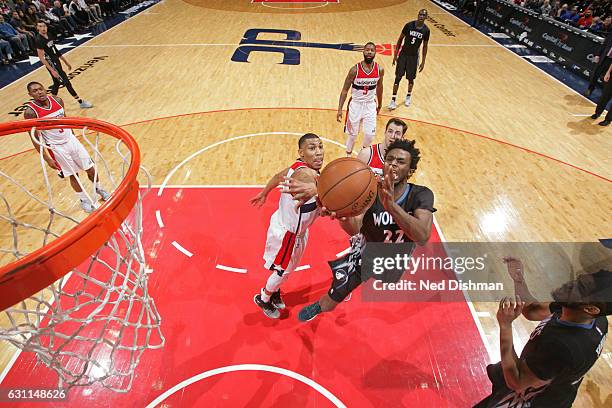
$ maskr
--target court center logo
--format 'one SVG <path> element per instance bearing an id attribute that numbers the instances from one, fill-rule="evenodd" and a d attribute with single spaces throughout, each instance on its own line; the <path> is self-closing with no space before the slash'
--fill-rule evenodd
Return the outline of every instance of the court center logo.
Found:
<path id="1" fill-rule="evenodd" d="M 283 58 L 281 65 L 300 65 L 300 52 L 298 48 L 303 47 L 314 48 L 333 49 L 347 51 L 362 51 L 365 46 L 352 43 L 340 43 L 334 44 L 310 42 L 305 42 L 301 41 L 301 35 L 300 31 L 281 29 L 249 29 L 245 33 L 238 47 L 232 56 L 230 61 L 237 62 L 248 63 L 250 55 L 257 52 L 281 54 Z M 259 36 L 267 34 L 281 34 L 285 36 L 285 40 L 270 40 L 260 39 Z"/>
<path id="2" fill-rule="evenodd" d="M 331 49 L 345 51 L 363 51 L 365 45 L 360 45 L 352 43 L 330 43 L 308 42 L 302 41 L 302 36 L 301 32 L 295 30 L 281 29 L 267 29 L 255 28 L 246 30 L 238 46 L 231 57 L 231 62 L 250 63 L 249 58 L 253 53 L 280 54 L 282 57 L 281 65 L 300 65 L 301 57 L 299 48 L 310 48 Z M 395 48 L 395 44 L 376 44 L 377 53 L 381 55 L 391 55 Z M 428 16 L 428 21 L 432 22 L 435 27 L 448 37 L 456 37 L 454 33 L 432 18 Z M 267 34 L 284 35 L 285 38 L 280 40 L 273 40 L 263 39 Z"/>

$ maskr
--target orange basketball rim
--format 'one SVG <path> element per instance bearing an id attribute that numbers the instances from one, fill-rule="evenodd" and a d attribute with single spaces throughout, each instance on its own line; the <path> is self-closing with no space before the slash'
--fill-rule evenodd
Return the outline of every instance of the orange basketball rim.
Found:
<path id="1" fill-rule="evenodd" d="M 0 123 L 0 137 L 21 132 L 30 132 L 33 127 L 38 130 L 68 128 L 66 129 L 82 128 L 103 133 L 121 140 L 129 149 L 131 153 L 129 166 L 125 176 L 109 199 L 105 203 L 72 229 L 48 244 L 9 264 L 0 266 L 0 312 L 31 296 L 50 285 L 87 259 L 93 253 L 117 230 L 133 208 L 138 198 L 139 185 L 137 179 L 140 163 L 140 153 L 137 143 L 129 133 L 118 127 L 109 123 L 89 118 L 61 118 L 59 119 L 33 119 L 15 122 Z"/>

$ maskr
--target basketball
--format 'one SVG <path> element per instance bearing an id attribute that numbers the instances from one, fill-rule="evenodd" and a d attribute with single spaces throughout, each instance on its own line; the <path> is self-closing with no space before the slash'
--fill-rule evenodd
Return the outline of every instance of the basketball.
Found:
<path id="1" fill-rule="evenodd" d="M 329 163 L 322 171 L 317 185 L 319 198 L 322 204 L 330 211 L 336 212 L 339 217 L 346 217 L 359 215 L 366 211 L 371 205 L 377 194 L 377 180 L 374 174 L 368 165 L 355 158 L 347 158 L 337 159 Z"/>

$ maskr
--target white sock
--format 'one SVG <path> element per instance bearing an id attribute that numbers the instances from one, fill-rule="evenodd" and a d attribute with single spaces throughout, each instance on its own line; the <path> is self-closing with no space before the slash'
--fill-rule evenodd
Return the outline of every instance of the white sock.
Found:
<path id="1" fill-rule="evenodd" d="M 86 193 L 82 191 L 76 193 L 78 197 L 81 201 L 89 201 L 89 199 Z"/>
<path id="2" fill-rule="evenodd" d="M 354 145 L 356 137 L 356 135 L 347 134 L 346 148 L 346 152 L 348 153 L 352 152 Z"/>
<path id="3" fill-rule="evenodd" d="M 269 277 L 267 281 L 265 286 L 265 290 L 269 293 L 273 293 L 277 291 L 280 287 L 283 282 L 287 279 L 287 274 L 283 274 L 283 277 L 279 276 L 276 272 L 273 272 Z M 264 297 L 262 293 L 262 300 L 266 301 Z M 269 301 L 269 295 L 267 295 L 268 299 Z"/>
<path id="4" fill-rule="evenodd" d="M 268 303 L 270 301 L 271 295 L 268 295 L 264 289 L 263 287 L 261 290 L 261 298 L 263 302 Z"/>
<path id="5" fill-rule="evenodd" d="M 100 181 L 96 182 L 95 181 L 94 186 L 96 191 L 101 190 L 102 188 L 101 184 L 98 182 Z"/>

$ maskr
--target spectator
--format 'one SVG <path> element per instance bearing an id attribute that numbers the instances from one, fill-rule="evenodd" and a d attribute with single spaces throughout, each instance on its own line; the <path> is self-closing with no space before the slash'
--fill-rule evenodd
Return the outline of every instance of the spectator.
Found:
<path id="1" fill-rule="evenodd" d="M 20 15 L 24 24 L 25 25 L 29 28 L 31 27 L 35 27 L 38 19 L 35 8 L 34 7 L 30 7 L 25 11 L 23 16 Z"/>
<path id="2" fill-rule="evenodd" d="M 35 33 L 35 24 L 31 24 L 29 19 L 26 19 L 26 13 L 25 13 L 21 10 L 16 10 L 23 26 L 27 30 Z"/>
<path id="3" fill-rule="evenodd" d="M 560 10 L 561 5 L 559 0 L 555 0 L 555 2 L 554 2 L 551 10 L 548 14 L 548 16 L 553 18 L 557 18 Z"/>
<path id="4" fill-rule="evenodd" d="M 113 8 L 113 2 L 109 0 L 99 0 L 99 4 L 102 9 L 103 14 L 107 17 L 108 17 L 115 14 L 115 12 Z"/>
<path id="5" fill-rule="evenodd" d="M 53 21 L 48 18 L 44 13 L 37 12 L 35 7 L 32 4 L 28 9 L 23 19 L 28 25 L 31 24 L 36 25 L 38 21 L 42 21 L 46 23 L 49 29 L 55 34 L 61 33 L 62 29 L 59 22 Z"/>
<path id="6" fill-rule="evenodd" d="M 13 62 L 13 57 L 12 59 L 13 51 L 13 50 L 9 42 L 4 40 L 0 39 L 0 60 L 1 58 L 3 64 L 6 65 Z"/>
<path id="7" fill-rule="evenodd" d="M 14 5 L 15 9 L 18 10 L 22 10 L 25 14 L 26 10 L 27 12 L 28 6 L 24 1 L 25 0 L 15 0 Z"/>
<path id="8" fill-rule="evenodd" d="M 570 15 L 570 11 L 568 9 L 568 4 L 563 4 L 559 10 L 557 16 L 556 16 L 558 20 L 563 21 Z"/>
<path id="9" fill-rule="evenodd" d="M 570 11 L 568 15 L 566 12 L 566 16 L 564 20 L 562 17 L 562 21 L 570 25 L 576 26 L 580 17 L 580 16 L 578 12 L 577 6 L 573 6 Z"/>
<path id="10" fill-rule="evenodd" d="M 91 23 L 97 23 L 103 21 L 97 17 L 96 13 L 92 7 L 89 7 L 85 0 L 76 0 L 77 3 L 80 9 L 81 10 L 85 12 L 88 16 Z"/>
<path id="11" fill-rule="evenodd" d="M 593 33 L 596 34 L 601 30 L 603 24 L 601 21 L 600 17 L 596 16 L 598 17 L 594 17 L 592 23 L 589 27 L 588 30 Z"/>
<path id="12" fill-rule="evenodd" d="M 587 29 L 592 24 L 593 18 L 591 11 L 588 8 L 579 19 L 577 23 L 578 27 L 582 29 Z"/>
<path id="13" fill-rule="evenodd" d="M 612 31 L 611 29 L 612 21 L 612 15 L 610 15 L 605 18 L 600 31 L 599 34 L 605 37 L 606 36 Z"/>
<path id="14" fill-rule="evenodd" d="M 82 8 L 87 7 L 89 11 L 96 21 L 97 19 L 98 23 L 103 21 L 102 16 L 100 5 L 95 2 L 91 0 L 86 1 L 84 0 L 78 0 Z"/>
<path id="15" fill-rule="evenodd" d="M 25 35 L 28 42 L 29 47 L 30 51 L 35 49 L 34 38 L 34 34 L 27 29 L 24 24 L 17 11 L 13 11 L 11 20 L 10 21 L 10 25 L 19 33 Z"/>
<path id="16" fill-rule="evenodd" d="M 7 2 L 4 0 L 0 0 L 0 14 L 3 15 L 8 15 L 11 11 L 11 9 Z"/>
<path id="17" fill-rule="evenodd" d="M 545 16 L 549 16 L 551 12 L 552 8 L 552 7 L 550 4 L 550 0 L 544 0 L 544 1 L 541 7 L 540 8 L 540 12 Z"/>
<path id="18" fill-rule="evenodd" d="M 53 10 L 48 10 L 46 6 L 41 4 L 41 13 L 49 22 L 48 27 L 50 23 L 53 27 L 55 25 L 59 26 L 59 31 L 54 32 L 62 32 L 66 36 L 73 35 L 76 31 L 76 25 L 71 23 L 70 20 L 64 17 L 59 17 L 53 13 Z M 60 7 L 61 12 L 64 13 L 64 9 L 62 8 L 60 3 L 59 9 Z M 56 2 L 59 3 L 59 1 Z"/>
<path id="19" fill-rule="evenodd" d="M 15 45 L 17 50 L 18 49 L 23 57 L 27 56 L 30 52 L 30 51 L 26 35 L 20 33 L 15 30 L 15 28 L 5 21 L 3 16 L 0 14 L 0 38 L 8 41 Z"/>
<path id="20" fill-rule="evenodd" d="M 88 27 L 90 26 L 90 22 L 89 17 L 86 11 L 82 10 L 80 6 L 76 0 L 71 0 L 68 6 L 69 14 L 76 22 L 79 26 Z"/>
<path id="21" fill-rule="evenodd" d="M 59 0 L 55 0 L 53 4 L 54 4 L 53 8 L 50 10 L 52 14 L 58 18 L 61 23 L 69 26 L 69 31 L 76 32 L 77 25 L 73 18 L 68 14 L 62 4 Z"/>
<path id="22" fill-rule="evenodd" d="M 67 11 L 59 0 L 55 0 L 53 3 L 53 9 L 52 7 L 51 12 L 55 17 L 59 18 L 60 22 L 65 21 L 70 27 L 70 31 L 76 32 L 77 28 L 77 24 Z"/>

